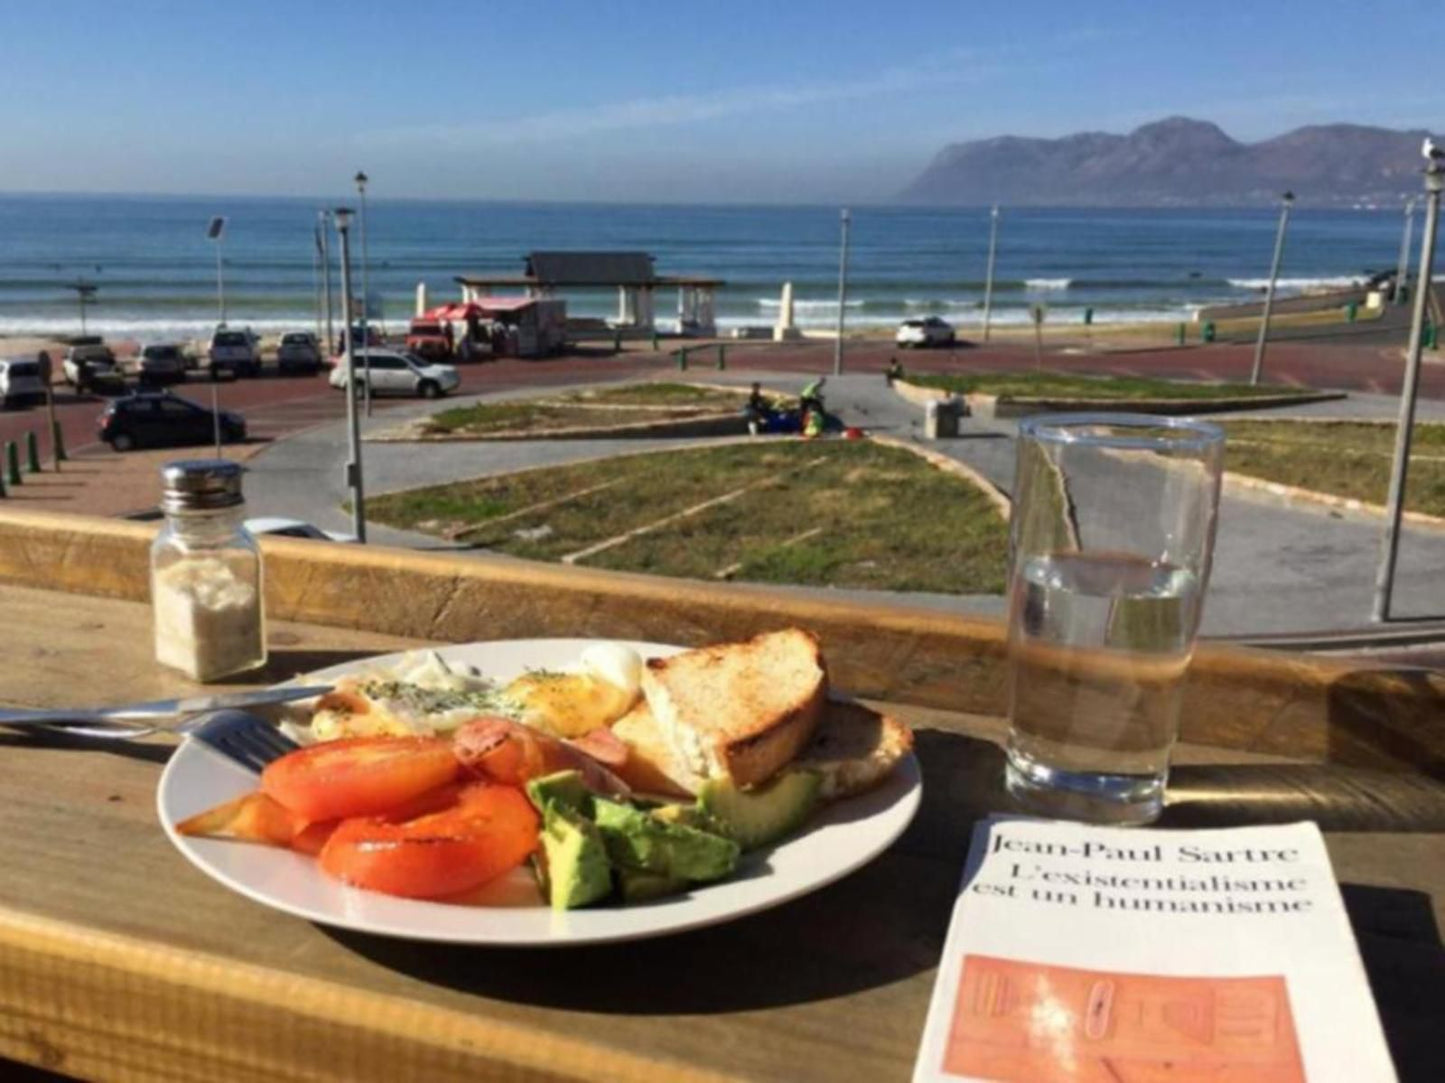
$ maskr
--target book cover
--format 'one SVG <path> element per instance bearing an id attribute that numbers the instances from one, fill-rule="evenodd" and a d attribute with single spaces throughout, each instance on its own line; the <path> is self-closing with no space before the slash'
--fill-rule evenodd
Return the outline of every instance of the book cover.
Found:
<path id="1" fill-rule="evenodd" d="M 1115 1083 L 1311 1083 L 1396 1079 L 1321 834 L 1313 823 L 1218 830 L 1137 830 L 998 817 L 977 826 L 952 918 L 914 1074 L 915 1083 L 967 1080 Z"/>

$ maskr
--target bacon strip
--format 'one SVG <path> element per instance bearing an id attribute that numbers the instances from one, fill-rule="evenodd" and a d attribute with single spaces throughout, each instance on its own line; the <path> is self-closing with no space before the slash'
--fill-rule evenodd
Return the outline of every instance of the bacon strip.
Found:
<path id="1" fill-rule="evenodd" d="M 503 717 L 482 716 L 459 727 L 454 738 L 454 751 L 464 767 L 498 782 L 519 786 L 536 777 L 568 769 L 577 769 L 588 788 L 598 793 L 627 796 L 630 788 L 600 761 L 594 751 L 616 764 L 617 753 L 603 738 L 593 742 L 590 747 L 579 747 L 586 739 L 573 743 L 565 742 Z"/>

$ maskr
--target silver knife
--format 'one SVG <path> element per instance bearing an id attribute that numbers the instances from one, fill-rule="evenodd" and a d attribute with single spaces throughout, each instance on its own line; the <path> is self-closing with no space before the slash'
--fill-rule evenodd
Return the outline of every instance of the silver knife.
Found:
<path id="1" fill-rule="evenodd" d="M 252 692 L 230 693 L 146 702 L 109 708 L 88 709 L 18 710 L 0 709 L 0 725 L 15 725 L 82 726 L 105 722 L 146 721 L 184 716 L 224 709 L 237 709 L 290 702 L 321 695 L 332 690 L 330 685 L 288 686 Z"/>

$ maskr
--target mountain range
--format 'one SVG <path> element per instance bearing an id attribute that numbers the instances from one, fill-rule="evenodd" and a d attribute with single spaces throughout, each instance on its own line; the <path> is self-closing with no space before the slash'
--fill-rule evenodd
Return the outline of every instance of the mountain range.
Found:
<path id="1" fill-rule="evenodd" d="M 1294 191 L 1302 205 L 1347 206 L 1358 204 L 1397 205 L 1403 196 L 1422 192 L 1420 144 L 1429 133 L 1340 123 L 1302 127 L 1273 138 L 1249 144 L 1235 140 L 1214 123 L 1183 117 L 1172 117 L 1142 126 L 1126 135 L 1087 131 L 1053 139 L 1005 136 L 947 145 L 899 196 L 905 202 L 946 205 L 1191 206 L 1244 206 L 1276 203 L 1284 190 Z"/>

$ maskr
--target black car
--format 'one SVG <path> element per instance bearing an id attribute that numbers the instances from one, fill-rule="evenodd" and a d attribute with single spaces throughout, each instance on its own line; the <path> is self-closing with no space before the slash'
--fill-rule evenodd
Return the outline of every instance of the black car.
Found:
<path id="1" fill-rule="evenodd" d="M 214 439 L 214 419 L 211 411 L 186 399 L 168 394 L 136 394 L 113 400 L 99 418 L 99 437 L 117 451 L 126 451 L 136 447 L 208 444 Z M 226 443 L 246 438 L 245 418 L 233 412 L 220 411 L 221 437 Z"/>

